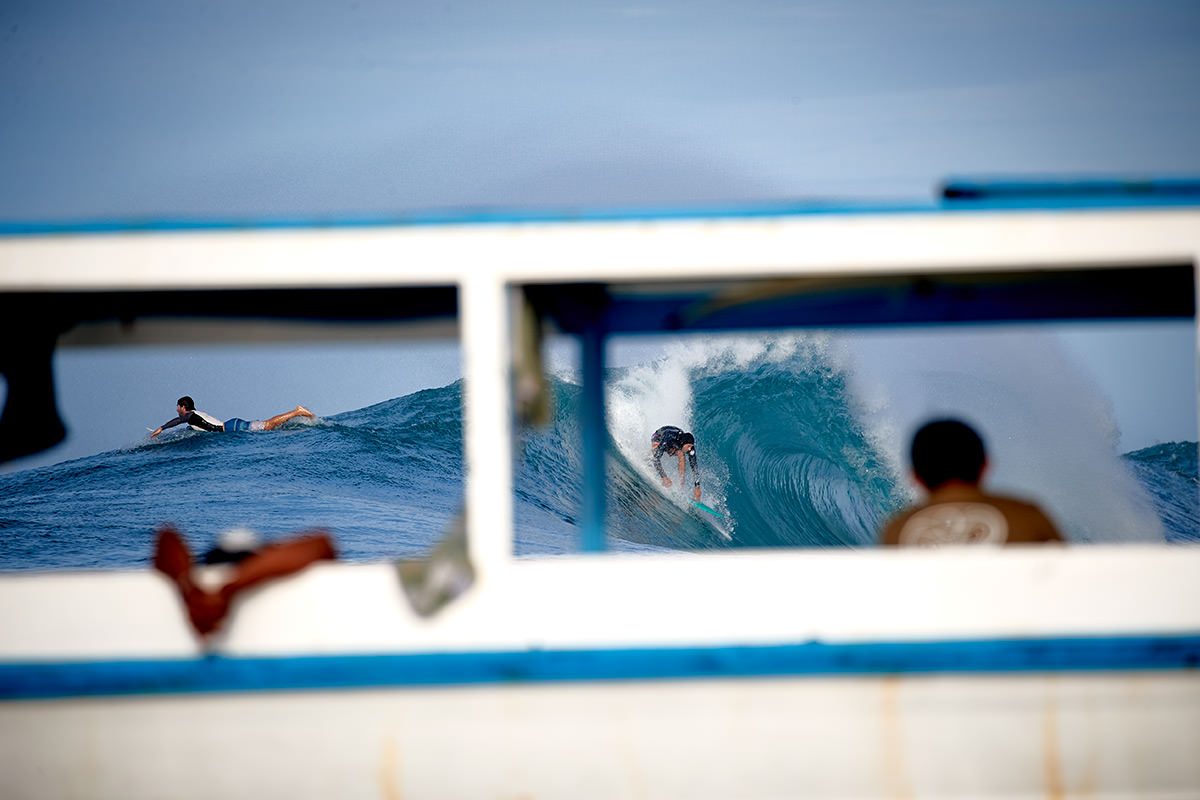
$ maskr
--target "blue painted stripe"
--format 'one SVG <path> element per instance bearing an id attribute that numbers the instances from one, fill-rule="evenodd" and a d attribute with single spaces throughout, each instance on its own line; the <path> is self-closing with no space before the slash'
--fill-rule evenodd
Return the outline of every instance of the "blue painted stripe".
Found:
<path id="1" fill-rule="evenodd" d="M 775 218 L 792 216 L 920 214 L 990 211 L 1050 211 L 1190 207 L 1200 207 L 1200 178 L 1142 180 L 996 181 L 951 180 L 942 186 L 938 199 L 879 200 L 858 202 L 828 199 L 690 206 L 554 209 L 470 208 L 404 212 L 396 214 L 324 217 L 83 219 L 54 221 L 22 220 L 0 221 L 0 236 L 15 236 L 298 229 L 404 227 L 541 223 Z"/>
<path id="2" fill-rule="evenodd" d="M 244 658 L 217 656 L 191 659 L 64 662 L 21 662 L 0 664 L 0 700 L 121 695 L 335 689 L 342 688 L 528 684 L 558 682 L 931 673 L 995 673 L 1172 670 L 1200 668 L 1200 635 L 843 644 L 809 643 L 785 645 L 624 649 L 550 650 Z"/>
<path id="3" fill-rule="evenodd" d="M 852 214 L 927 213 L 937 211 L 939 207 L 931 201 L 858 204 L 793 203 L 687 207 L 545 209 L 456 209 L 433 211 L 415 211 L 392 215 L 329 217 L 235 218 L 94 219 L 54 221 L 0 221 L 0 236 L 133 233 L 138 232 L 202 232 L 207 231 L 403 227 L 429 227 L 455 225 L 491 225 L 537 223 L 640 221 L 729 218 L 739 219 L 832 214 Z"/>

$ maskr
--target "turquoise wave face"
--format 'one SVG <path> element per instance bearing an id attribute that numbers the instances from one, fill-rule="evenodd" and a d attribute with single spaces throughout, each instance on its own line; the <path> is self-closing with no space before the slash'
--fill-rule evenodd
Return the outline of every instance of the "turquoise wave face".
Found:
<path id="1" fill-rule="evenodd" d="M 697 381 L 695 403 L 698 436 L 729 489 L 726 503 L 737 526 L 737 544 L 750 546 L 853 546 L 873 543 L 881 521 L 905 502 L 894 476 L 853 416 L 843 375 L 818 364 L 768 363 L 742 373 L 703 376 Z"/>

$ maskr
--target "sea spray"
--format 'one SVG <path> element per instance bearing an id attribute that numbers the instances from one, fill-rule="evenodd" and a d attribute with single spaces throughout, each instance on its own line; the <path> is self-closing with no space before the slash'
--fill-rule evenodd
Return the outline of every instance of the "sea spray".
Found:
<path id="1" fill-rule="evenodd" d="M 1116 451 L 1117 432 L 1110 405 L 1099 389 L 1064 353 L 1054 332 L 1026 328 L 977 327 L 957 332 L 924 329 L 878 335 L 853 335 L 845 338 L 846 369 L 858 405 L 868 410 L 872 436 L 891 463 L 904 470 L 909 436 L 923 422 L 933 417 L 956 416 L 977 427 L 987 444 L 990 461 L 985 484 L 992 490 L 1022 495 L 1043 505 L 1072 541 L 1163 541 L 1163 529 L 1148 495 Z"/>

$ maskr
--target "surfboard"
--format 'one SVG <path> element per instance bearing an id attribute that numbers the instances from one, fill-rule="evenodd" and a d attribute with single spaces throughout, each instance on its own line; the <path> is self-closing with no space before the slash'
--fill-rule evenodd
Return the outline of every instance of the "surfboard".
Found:
<path id="1" fill-rule="evenodd" d="M 689 500 L 692 514 L 710 527 L 724 539 L 729 542 L 733 539 L 730 531 L 729 519 L 723 513 L 700 501 Z"/>

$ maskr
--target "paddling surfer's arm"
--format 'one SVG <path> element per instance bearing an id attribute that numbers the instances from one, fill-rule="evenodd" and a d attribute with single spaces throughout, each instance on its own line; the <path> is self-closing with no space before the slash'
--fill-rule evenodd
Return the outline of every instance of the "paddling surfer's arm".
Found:
<path id="1" fill-rule="evenodd" d="M 223 431 L 223 426 L 214 425 L 193 411 L 183 416 L 177 416 L 164 423 L 150 434 L 151 438 L 156 438 L 164 430 L 182 424 L 187 424 L 198 427 L 211 432 L 219 432 Z"/>
<path id="2" fill-rule="evenodd" d="M 155 438 L 168 428 L 174 427 L 185 422 L 185 417 L 176 416 L 161 425 L 150 434 L 151 438 Z"/>

